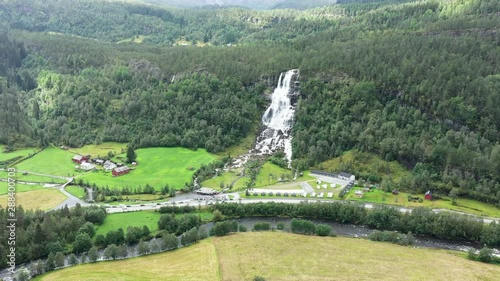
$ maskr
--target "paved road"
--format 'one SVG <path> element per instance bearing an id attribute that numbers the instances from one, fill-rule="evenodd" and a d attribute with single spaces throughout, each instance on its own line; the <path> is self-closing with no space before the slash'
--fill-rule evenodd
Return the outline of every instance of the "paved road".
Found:
<path id="1" fill-rule="evenodd" d="M 110 213 L 129 212 L 133 211 L 150 210 L 158 209 L 162 206 L 187 206 L 185 205 L 194 206 L 202 205 L 201 206 L 211 205 L 215 204 L 215 200 L 206 200 L 198 201 L 193 199 L 197 194 L 185 195 L 182 197 L 176 197 L 168 201 L 153 204 L 145 204 L 144 206 L 136 205 L 128 205 L 131 207 L 119 208 L 119 206 L 107 208 L 107 212 Z M 246 204 L 265 202 L 270 202 L 294 204 L 305 203 L 305 202 L 312 203 L 320 202 L 322 203 L 345 202 L 348 201 L 337 200 L 313 199 L 295 198 L 297 199 L 289 198 L 290 199 L 272 198 L 253 199 L 243 198 L 240 200 L 238 193 L 231 193 L 230 195 L 238 196 L 231 200 L 226 200 L 226 202 Z M 490 224 L 493 220 L 500 224 L 500 219 L 480 217 L 484 222 Z M 369 203 L 361 203 L 365 209 L 373 209 L 376 205 Z M 412 208 L 398 207 L 394 207 L 403 213 L 412 211 Z M 447 212 L 450 210 L 442 209 L 433 209 L 434 213 Z M 463 215 L 471 215 L 469 214 L 453 211 L 455 213 Z"/>

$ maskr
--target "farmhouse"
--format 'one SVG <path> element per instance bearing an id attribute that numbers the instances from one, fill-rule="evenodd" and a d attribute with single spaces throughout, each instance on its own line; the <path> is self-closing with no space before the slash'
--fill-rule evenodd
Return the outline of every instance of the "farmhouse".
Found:
<path id="1" fill-rule="evenodd" d="M 79 155 L 75 155 L 72 159 L 73 162 L 78 164 L 82 164 L 84 162 L 88 160 L 88 158 L 84 156 Z"/>
<path id="2" fill-rule="evenodd" d="M 95 164 L 103 166 L 101 165 L 103 165 L 105 161 L 102 159 L 97 158 L 93 160 Z"/>
<path id="3" fill-rule="evenodd" d="M 353 181 L 355 180 L 355 176 L 349 173 L 341 172 L 338 174 L 338 178 L 344 180 L 349 181 Z"/>
<path id="4" fill-rule="evenodd" d="M 127 166 L 124 166 L 116 168 L 112 171 L 112 175 L 115 177 L 122 175 L 127 174 L 131 171 L 130 170 Z"/>
<path id="5" fill-rule="evenodd" d="M 79 168 L 82 170 L 87 171 L 91 170 L 95 168 L 95 165 L 88 162 L 85 162 L 81 163 L 81 164 Z"/>
<path id="6" fill-rule="evenodd" d="M 111 171 L 116 168 L 117 168 L 117 166 L 114 162 L 107 160 L 108 161 L 104 162 L 103 167 L 107 172 Z"/>
<path id="7" fill-rule="evenodd" d="M 424 196 L 425 200 L 432 200 L 432 194 L 430 190 L 426 192 Z"/>

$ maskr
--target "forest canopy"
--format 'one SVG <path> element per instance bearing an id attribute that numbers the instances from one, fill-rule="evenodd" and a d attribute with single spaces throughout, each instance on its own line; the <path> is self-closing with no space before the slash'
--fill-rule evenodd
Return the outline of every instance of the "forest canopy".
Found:
<path id="1" fill-rule="evenodd" d="M 138 147 L 165 146 L 201 147 L 219 153 L 256 129 L 267 103 L 265 96 L 277 82 L 280 72 L 297 67 L 301 72 L 301 88 L 293 133 L 294 167 L 304 169 L 353 149 L 373 153 L 388 161 L 397 160 L 413 171 L 412 177 L 401 181 L 398 188 L 419 192 L 431 189 L 447 194 L 456 187 L 461 195 L 496 204 L 500 203 L 500 75 L 498 71 L 500 59 L 500 8 L 495 0 L 399 1 L 341 1 L 337 4 L 302 11 L 282 9 L 260 11 L 240 8 L 177 9 L 156 5 L 89 0 L 75 1 L 69 6 L 60 0 L 2 0 L 0 4 L 0 19 L 4 26 L 0 34 L 0 142 L 13 149 L 17 146 L 44 146 L 50 144 L 76 146 L 107 141 L 129 142 Z"/>

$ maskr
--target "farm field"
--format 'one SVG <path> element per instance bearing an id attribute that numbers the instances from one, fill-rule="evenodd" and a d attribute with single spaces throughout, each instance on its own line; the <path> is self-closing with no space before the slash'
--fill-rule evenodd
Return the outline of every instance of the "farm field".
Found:
<path id="1" fill-rule="evenodd" d="M 31 172 L 35 172 L 44 174 L 60 176 L 67 177 L 72 177 L 80 174 L 80 172 L 75 171 L 75 164 L 70 160 L 73 158 L 74 154 L 65 150 L 53 147 L 50 147 L 45 149 L 39 153 L 35 156 L 20 163 L 16 165 L 17 169 Z"/>
<path id="2" fill-rule="evenodd" d="M 392 193 L 387 193 L 381 190 L 376 189 L 372 191 L 364 193 L 363 198 L 359 198 L 353 193 L 357 190 L 363 190 L 359 187 L 354 187 L 345 197 L 346 200 L 351 200 L 384 204 L 408 207 L 427 207 L 435 209 L 438 208 L 453 210 L 468 213 L 475 215 L 493 217 L 500 217 L 500 209 L 492 205 L 470 199 L 458 198 L 457 201 L 457 205 L 453 205 L 450 197 L 443 197 L 443 199 L 433 201 L 425 200 L 421 203 L 415 202 L 408 202 L 408 193 L 401 192 L 397 195 L 393 195 Z M 419 197 L 423 199 L 424 195 L 414 195 L 415 197 Z"/>
<path id="3" fill-rule="evenodd" d="M 42 189 L 43 187 L 39 185 L 27 185 L 16 183 L 15 187 L 16 189 L 16 193 L 20 192 L 24 192 Z M 3 181 L 0 181 L 0 195 L 7 194 L 8 192 L 8 183 Z"/>
<path id="4" fill-rule="evenodd" d="M 94 144 L 90 145 L 86 145 L 80 148 L 70 148 L 67 150 L 73 154 L 87 155 L 91 155 L 93 159 L 94 158 L 107 156 L 110 151 L 116 155 L 120 154 L 126 150 L 127 144 L 123 143 L 110 142 L 106 142 L 101 144 L 96 145 Z"/>
<path id="5" fill-rule="evenodd" d="M 65 189 L 67 192 L 75 196 L 80 199 L 85 200 L 87 196 L 87 195 L 84 188 L 77 186 L 66 186 Z"/>
<path id="6" fill-rule="evenodd" d="M 117 177 L 113 177 L 111 173 L 102 171 L 89 172 L 81 177 L 84 181 L 102 187 L 118 188 L 144 186 L 148 184 L 156 188 L 157 190 L 167 184 L 178 189 L 182 188 L 186 182 L 190 182 L 194 171 L 203 164 L 208 164 L 217 158 L 203 149 L 199 149 L 195 151 L 183 148 L 146 148 L 136 150 L 138 166 L 128 174 Z M 125 155 L 120 155 L 120 157 L 125 157 Z"/>
<path id="7" fill-rule="evenodd" d="M 23 192 L 16 193 L 16 205 L 22 205 L 24 209 L 38 209 L 45 210 L 50 209 L 55 207 L 68 198 L 57 189 L 38 189 L 38 190 Z M 8 201 L 8 195 L 0 195 L 0 206 L 6 206 Z"/>
<path id="8" fill-rule="evenodd" d="M 31 154 L 36 152 L 36 149 L 34 148 L 27 148 L 18 150 L 11 152 L 7 152 L 9 153 L 4 152 L 5 147 L 4 145 L 0 145 L 0 162 L 3 161 L 18 157 L 20 156 L 25 157 Z"/>
<path id="9" fill-rule="evenodd" d="M 188 247 L 169 252 L 120 261 L 101 262 L 62 269 L 34 278 L 39 281 L 74 280 L 230 280 L 252 280 L 256 276 L 261 276 L 267 280 L 405 280 L 495 280 L 500 273 L 499 266 L 467 260 L 464 254 L 450 251 L 412 248 L 385 243 L 353 238 L 305 236 L 280 232 L 248 232 L 221 237 L 213 237 Z M 299 262 L 297 256 L 301 257 Z"/>
<path id="10" fill-rule="evenodd" d="M 55 271 L 35 278 L 36 281 L 65 281 L 69 280 L 80 281 L 86 280 L 99 281 L 119 280 L 124 281 L 147 281 L 151 280 L 162 281 L 183 281 L 187 280 L 194 281 L 211 281 L 219 280 L 218 273 L 218 267 L 214 245 L 210 240 L 205 240 L 193 246 L 181 248 L 173 251 L 120 261 L 100 262 L 92 264 L 87 264 Z"/>

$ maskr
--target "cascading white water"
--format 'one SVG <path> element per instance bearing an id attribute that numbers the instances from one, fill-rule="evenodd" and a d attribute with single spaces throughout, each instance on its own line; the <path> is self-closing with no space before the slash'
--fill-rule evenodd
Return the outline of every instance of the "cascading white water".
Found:
<path id="1" fill-rule="evenodd" d="M 279 150 L 284 151 L 290 166 L 292 154 L 292 149 L 291 142 L 292 138 L 290 134 L 293 123 L 293 119 L 295 111 L 295 107 L 291 103 L 290 95 L 292 92 L 292 85 L 291 85 L 293 77 L 298 75 L 298 70 L 294 69 L 281 74 L 277 86 L 272 94 L 272 102 L 265 112 L 262 118 L 263 123 L 267 127 L 260 135 L 257 139 L 254 151 L 259 154 L 271 154 Z"/>

